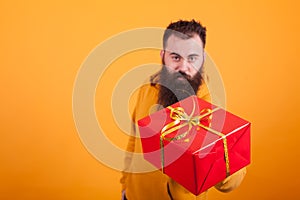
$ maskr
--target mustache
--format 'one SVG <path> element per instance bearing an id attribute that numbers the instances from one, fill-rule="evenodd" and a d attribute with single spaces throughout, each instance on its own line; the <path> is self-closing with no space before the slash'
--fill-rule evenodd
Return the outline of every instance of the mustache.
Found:
<path id="1" fill-rule="evenodd" d="M 178 74 L 179 74 L 187 79 L 191 79 L 191 77 L 187 74 L 184 72 L 179 71 Z"/>
<path id="2" fill-rule="evenodd" d="M 186 79 L 187 80 L 192 80 L 192 77 L 187 74 L 186 73 L 182 71 L 177 71 L 179 72 L 174 72 L 173 76 L 176 78 L 181 78 L 182 77 Z"/>

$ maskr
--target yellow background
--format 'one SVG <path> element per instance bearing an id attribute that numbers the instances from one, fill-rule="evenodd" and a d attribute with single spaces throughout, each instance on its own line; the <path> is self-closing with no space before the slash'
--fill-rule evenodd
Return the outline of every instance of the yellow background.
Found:
<path id="1" fill-rule="evenodd" d="M 86 150 L 80 140 L 73 121 L 72 110 L 72 93 L 74 81 L 81 64 L 94 47 L 109 37 L 122 31 L 147 26 L 164 27 L 172 21 L 180 19 L 197 19 L 207 26 L 207 50 L 220 70 L 226 89 L 228 110 L 252 122 L 252 163 L 248 168 L 248 173 L 242 185 L 231 193 L 223 194 L 212 189 L 209 194 L 209 199 L 271 199 L 295 199 L 300 196 L 299 151 L 300 132 L 299 125 L 299 86 L 300 18 L 298 1 L 266 1 L 254 0 L 240 1 L 236 0 L 226 1 L 123 1 L 106 1 L 22 1 L 0 1 L 0 60 L 1 72 L 0 85 L 1 89 L 0 110 L 0 199 L 73 199 L 120 199 L 119 172 L 102 165 Z M 112 140 L 122 146 L 125 142 L 122 138 L 111 133 Z M 128 70 L 135 64 L 142 64 L 135 61 L 135 55 L 127 58 L 133 65 L 127 63 Z M 105 83 L 109 88 L 111 84 L 109 80 Z"/>

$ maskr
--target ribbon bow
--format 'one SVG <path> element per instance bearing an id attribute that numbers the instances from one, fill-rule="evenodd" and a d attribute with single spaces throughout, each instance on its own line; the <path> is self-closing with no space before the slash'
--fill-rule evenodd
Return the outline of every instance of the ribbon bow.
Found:
<path id="1" fill-rule="evenodd" d="M 193 126 L 198 126 L 208 131 L 221 137 L 223 141 L 224 151 L 224 157 L 226 164 L 226 176 L 230 176 L 230 170 L 228 152 L 227 142 L 226 135 L 211 128 L 202 124 L 201 125 L 201 120 L 207 117 L 210 119 L 212 118 L 212 113 L 220 109 L 218 107 L 213 109 L 213 110 L 206 108 L 201 110 L 199 116 L 193 116 L 195 111 L 195 105 L 194 103 L 193 108 L 193 109 L 190 115 L 187 114 L 182 107 L 178 107 L 174 108 L 170 106 L 166 107 L 170 110 L 170 118 L 174 120 L 162 128 L 160 138 L 161 158 L 162 168 L 162 172 L 164 172 L 164 147 L 163 140 L 171 141 L 175 140 L 179 140 L 184 138 L 186 137 Z M 167 135 L 184 127 L 188 125 L 188 130 L 183 133 L 178 135 L 174 137 L 167 137 Z M 188 142 L 188 138 L 183 141 Z"/>

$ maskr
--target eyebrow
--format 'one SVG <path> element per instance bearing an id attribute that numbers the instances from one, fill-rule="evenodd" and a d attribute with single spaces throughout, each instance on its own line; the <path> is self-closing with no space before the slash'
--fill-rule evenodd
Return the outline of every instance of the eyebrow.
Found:
<path id="1" fill-rule="evenodd" d="M 201 55 L 194 53 L 189 55 L 188 56 L 188 57 L 195 56 L 199 57 Z M 173 52 L 171 52 L 170 55 L 174 55 L 182 57 L 180 54 Z"/>
<path id="2" fill-rule="evenodd" d="M 183 57 L 177 53 L 173 52 L 171 52 L 170 55 L 175 55 L 181 57 Z"/>
<path id="3" fill-rule="evenodd" d="M 193 53 L 195 54 L 191 54 L 187 56 L 189 57 L 194 56 L 200 56 L 200 55 Z"/>

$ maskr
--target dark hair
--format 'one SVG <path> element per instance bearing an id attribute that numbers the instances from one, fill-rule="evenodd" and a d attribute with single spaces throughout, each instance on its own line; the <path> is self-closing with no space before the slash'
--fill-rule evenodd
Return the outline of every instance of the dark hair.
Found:
<path id="1" fill-rule="evenodd" d="M 194 34 L 197 34 L 200 38 L 201 39 L 203 44 L 203 48 L 205 47 L 206 39 L 206 27 L 202 26 L 200 22 L 198 22 L 193 19 L 194 20 L 188 21 L 186 21 L 180 20 L 176 22 L 171 23 L 167 28 L 164 33 L 163 40 L 163 48 L 165 49 L 168 38 L 173 34 L 181 38 L 186 39 L 190 38 L 194 36 Z"/>

